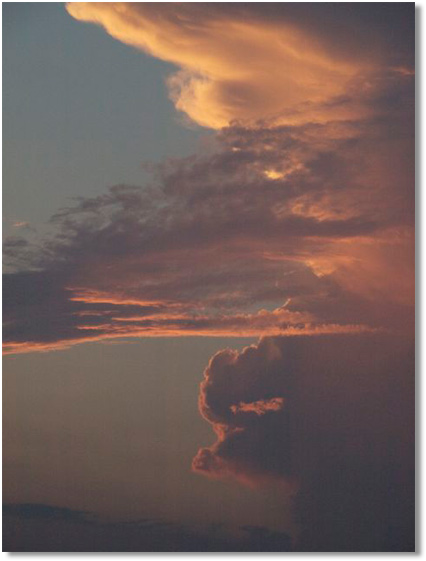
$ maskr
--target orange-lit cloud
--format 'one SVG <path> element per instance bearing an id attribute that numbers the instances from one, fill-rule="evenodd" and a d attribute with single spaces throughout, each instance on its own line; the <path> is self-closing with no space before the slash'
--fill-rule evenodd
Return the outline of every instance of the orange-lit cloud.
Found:
<path id="1" fill-rule="evenodd" d="M 336 123 L 250 129 L 232 126 L 218 134 L 219 149 L 215 153 L 169 163 L 159 169 L 157 186 L 150 190 L 116 186 L 104 195 L 61 211 L 54 218 L 59 234 L 40 247 L 29 246 L 23 238 L 6 240 L 4 254 L 16 271 L 5 277 L 4 342 L 8 352 L 67 345 L 80 341 L 133 337 L 172 336 L 251 336 L 389 329 L 400 330 L 409 324 L 413 308 L 413 252 L 412 199 L 410 192 L 410 142 L 400 142 L 398 169 L 385 164 L 386 149 L 373 150 L 375 143 L 386 145 L 392 123 L 388 121 L 378 124 Z M 273 179 L 265 176 L 264 169 L 283 170 Z M 395 262 L 405 263 L 395 271 Z M 393 145 L 388 152 L 396 156 Z"/>
<path id="2" fill-rule="evenodd" d="M 22 332 L 17 336 L 7 334 L 3 342 L 3 353 L 8 354 L 59 350 L 83 343 L 134 338 L 161 337 L 255 337 L 267 335 L 292 336 L 348 333 L 372 332 L 378 330 L 362 324 L 323 324 L 316 322 L 313 314 L 289 311 L 284 306 L 271 311 L 263 310 L 253 313 L 203 315 L 196 309 L 191 309 L 191 303 L 181 304 L 127 300 L 90 291 L 79 292 L 77 296 L 65 296 L 64 304 L 71 307 L 62 318 L 59 305 L 52 310 L 52 318 L 42 330 L 34 320 L 34 332 Z M 245 407 L 274 408 L 279 402 L 274 401 L 264 404 L 241 404 L 242 411 Z M 21 320 L 17 318 L 5 326 L 5 331 L 13 333 L 16 328 L 22 327 Z M 97 305 L 101 305 L 103 309 L 93 309 Z M 38 311 L 45 313 L 42 305 Z"/>
<path id="3" fill-rule="evenodd" d="M 239 412 L 253 412 L 259 416 L 263 415 L 269 411 L 278 411 L 282 409 L 284 405 L 284 398 L 280 397 L 276 397 L 269 399 L 265 400 L 261 399 L 250 403 L 241 402 L 236 405 L 231 405 L 230 410 L 235 414 Z"/>
<path id="4" fill-rule="evenodd" d="M 72 2 L 67 4 L 67 11 L 77 19 L 98 24 L 104 27 L 109 34 L 123 42 L 177 66 L 179 70 L 168 79 L 170 94 L 177 108 L 202 126 L 219 129 L 235 121 L 247 124 L 265 121 L 276 124 L 292 124 L 310 122 L 320 122 L 364 116 L 368 113 L 358 99 L 347 102 L 352 93 L 372 89 L 376 78 L 377 64 L 383 61 L 383 44 L 367 53 L 360 39 L 351 48 L 342 48 L 337 39 L 347 29 L 347 38 L 354 43 L 352 22 L 342 19 L 335 41 L 321 24 L 313 25 L 312 18 L 305 11 L 289 6 L 266 17 L 254 7 L 232 5 L 226 8 L 209 5 L 199 6 L 183 3 L 167 3 L 159 7 L 149 3 L 84 3 Z"/>

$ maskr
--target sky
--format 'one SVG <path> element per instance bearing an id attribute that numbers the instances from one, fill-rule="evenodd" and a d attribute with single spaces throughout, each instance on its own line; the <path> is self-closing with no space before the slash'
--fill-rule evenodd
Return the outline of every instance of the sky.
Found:
<path id="1" fill-rule="evenodd" d="M 40 229 L 59 208 L 71 203 L 73 197 L 99 195 L 109 186 L 121 183 L 140 185 L 147 179 L 142 163 L 191 154 L 201 135 L 192 128 L 181 126 L 164 86 L 164 78 L 171 69 L 171 65 L 143 55 L 113 40 L 99 29 L 81 24 L 69 16 L 62 3 L 6 3 L 4 8 L 3 39 L 5 45 L 3 63 L 4 82 L 3 103 L 5 135 L 3 179 L 5 187 L 3 195 L 4 213 L 3 225 L 6 236 L 16 234 L 15 223 L 26 222 L 33 228 Z M 150 110 L 142 110 L 149 104 Z"/>
<path id="2" fill-rule="evenodd" d="M 414 3 L 59 3 L 3 3 L 4 122 L 3 185 L 3 373 L 3 484 L 5 551 L 414 551 Z"/>

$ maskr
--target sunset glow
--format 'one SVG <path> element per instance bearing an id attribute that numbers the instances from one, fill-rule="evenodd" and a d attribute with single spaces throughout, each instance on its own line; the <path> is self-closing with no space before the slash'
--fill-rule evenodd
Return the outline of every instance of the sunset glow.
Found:
<path id="1" fill-rule="evenodd" d="M 67 525 L 89 528 L 76 547 L 89 551 L 238 551 L 375 552 L 414 551 L 414 317 L 415 313 L 414 64 L 414 3 L 231 3 L 70 2 L 64 4 L 5 6 L 5 216 L 3 295 L 3 351 L 6 376 L 5 483 L 8 546 L 11 551 L 70 550 Z M 22 519 L 29 525 L 29 545 L 14 531 Z M 40 536 L 30 524 L 40 519 Z"/>

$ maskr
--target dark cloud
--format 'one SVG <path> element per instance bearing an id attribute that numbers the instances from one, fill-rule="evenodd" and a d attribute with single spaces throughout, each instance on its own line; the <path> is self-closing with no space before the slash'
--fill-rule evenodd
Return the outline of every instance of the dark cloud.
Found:
<path id="1" fill-rule="evenodd" d="M 398 167 L 388 163 L 396 148 L 389 139 L 389 122 L 360 122 L 248 128 L 233 126 L 217 134 L 217 147 L 209 153 L 169 162 L 155 168 L 153 186 L 142 188 L 119 186 L 94 199 L 81 199 L 51 218 L 58 234 L 38 246 L 14 239 L 6 241 L 4 256 L 12 267 L 4 282 L 5 322 L 4 340 L 10 351 L 21 351 L 105 338 L 186 334 L 269 335 L 296 328 L 319 331 L 326 324 L 342 324 L 337 330 L 353 329 L 352 325 L 395 328 L 412 308 L 412 289 L 409 272 L 414 266 L 412 217 L 413 207 L 410 192 L 410 137 L 400 131 Z M 390 275 L 396 261 L 404 265 Z"/>
<path id="2" fill-rule="evenodd" d="M 18 504 L 3 504 L 2 511 L 4 517 L 14 517 L 26 519 L 51 519 L 78 522 L 88 521 L 87 512 L 75 510 L 63 507 L 58 507 L 44 504 L 30 503 L 20 503 Z"/>
<path id="3" fill-rule="evenodd" d="M 304 551 L 409 551 L 414 549 L 414 416 L 411 407 L 414 396 L 414 355 L 411 341 L 383 335 L 325 335 L 316 337 L 284 338 L 265 338 L 258 345 L 248 347 L 241 352 L 221 351 L 210 361 L 200 392 L 200 412 L 215 430 L 218 439 L 211 447 L 200 449 L 193 462 L 194 471 L 216 478 L 232 478 L 249 485 L 282 484 L 283 491 L 295 494 L 295 511 L 301 527 L 298 549 Z M 260 416 L 254 410 L 235 409 L 238 404 L 272 400 L 282 398 L 282 408 L 272 408 Z"/>
<path id="4" fill-rule="evenodd" d="M 292 550 L 291 539 L 287 534 L 270 530 L 264 527 L 247 526 L 240 529 L 231 529 L 219 524 L 202 529 L 198 529 L 161 520 L 147 519 L 123 522 L 117 521 L 106 521 L 91 514 L 66 508 L 40 504 L 5 504 L 3 508 L 3 551 L 12 552 L 203 552 L 286 552 Z"/>

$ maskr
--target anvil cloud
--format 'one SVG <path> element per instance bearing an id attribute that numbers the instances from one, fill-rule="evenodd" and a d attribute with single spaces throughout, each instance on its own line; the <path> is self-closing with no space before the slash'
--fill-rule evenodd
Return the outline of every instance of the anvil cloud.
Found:
<path id="1" fill-rule="evenodd" d="M 336 5 L 306 6 L 288 3 L 277 6 L 271 4 L 262 7 L 258 5 L 166 3 L 159 5 L 148 3 L 72 3 L 67 8 L 70 14 L 78 19 L 102 25 L 113 37 L 178 66 L 180 70 L 169 78 L 170 91 L 177 108 L 201 125 L 219 129 L 236 120 L 248 123 L 260 120 L 283 124 L 346 119 L 366 112 L 357 101 L 348 102 L 354 93 L 372 88 L 378 64 L 387 64 L 390 71 L 400 71 L 397 58 L 388 52 L 390 46 L 387 33 L 394 30 L 380 13 L 380 34 L 369 31 L 370 49 L 365 49 L 365 38 L 357 34 L 355 24 L 365 24 L 365 10 L 345 9 Z M 330 16 L 335 20 L 331 34 L 329 28 Z M 370 20 L 374 21 L 370 10 L 368 14 Z M 404 72 L 412 69 L 403 67 Z"/>

